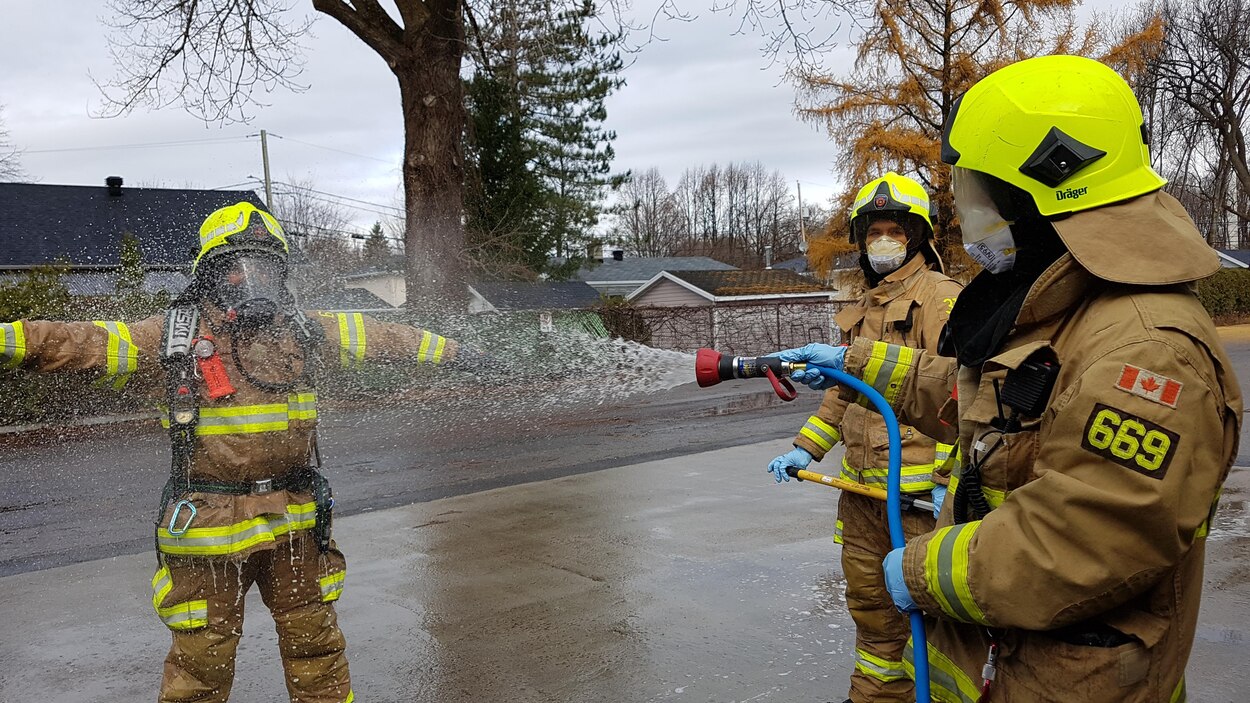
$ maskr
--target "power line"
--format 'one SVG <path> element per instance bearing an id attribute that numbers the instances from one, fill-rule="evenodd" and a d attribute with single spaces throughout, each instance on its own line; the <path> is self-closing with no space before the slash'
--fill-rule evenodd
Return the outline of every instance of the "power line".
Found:
<path id="1" fill-rule="evenodd" d="M 391 211 L 395 214 L 404 214 L 404 209 L 399 207 L 372 202 L 339 195 L 318 190 L 310 187 L 278 181 L 274 181 L 274 185 L 280 185 L 309 193 L 314 193 L 320 195 L 329 197 L 348 202 L 384 209 Z"/>
<path id="2" fill-rule="evenodd" d="M 324 150 L 371 160 L 390 165 L 396 165 L 394 160 L 388 160 L 331 147 L 321 145 L 272 133 L 268 135 L 284 140 Z"/>

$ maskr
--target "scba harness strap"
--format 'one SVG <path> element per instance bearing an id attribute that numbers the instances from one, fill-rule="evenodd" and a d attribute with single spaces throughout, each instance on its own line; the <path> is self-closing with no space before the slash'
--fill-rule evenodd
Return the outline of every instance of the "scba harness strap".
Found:
<path id="1" fill-rule="evenodd" d="M 256 483 L 240 484 L 192 481 L 190 477 L 199 417 L 199 380 L 194 345 L 199 333 L 200 311 L 198 305 L 177 305 L 166 312 L 160 359 L 166 378 L 166 398 L 169 408 L 169 430 L 172 452 L 170 476 L 163 488 L 155 525 L 159 529 L 171 502 L 180 497 L 179 506 L 170 522 L 169 530 L 176 535 L 185 532 L 194 516 L 195 508 L 184 496 L 196 492 L 242 495 L 256 492 Z M 320 463 L 315 427 L 312 432 L 310 454 L 315 464 L 268 481 L 268 490 L 291 490 L 312 492 L 316 508 L 316 522 L 312 531 L 323 554 L 330 546 L 333 499 L 329 482 L 319 471 Z M 291 326 L 306 361 L 301 380 L 313 387 L 314 368 L 318 364 L 320 344 L 325 335 L 320 325 L 310 320 L 296 308 L 289 315 Z M 179 529 L 174 525 L 184 501 L 191 515 Z"/>

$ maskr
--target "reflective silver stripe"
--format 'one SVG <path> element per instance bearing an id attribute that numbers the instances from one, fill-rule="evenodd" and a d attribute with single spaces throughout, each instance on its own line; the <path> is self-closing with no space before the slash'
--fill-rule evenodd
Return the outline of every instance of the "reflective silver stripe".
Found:
<path id="1" fill-rule="evenodd" d="M 823 449 L 828 452 L 840 439 L 840 434 L 833 428 L 816 416 L 811 416 L 800 431 L 800 433 L 805 435 Z"/>
<path id="2" fill-rule="evenodd" d="M 162 566 L 156 573 L 152 581 L 153 596 L 152 601 L 154 610 L 165 625 L 171 629 L 182 630 L 198 628 L 207 625 L 207 600 L 201 599 L 165 606 L 164 599 L 173 588 L 172 576 L 167 567 Z"/>
<path id="3" fill-rule="evenodd" d="M 343 368 L 351 368 L 360 365 L 365 359 L 366 338 L 363 317 L 361 313 L 337 313 L 340 332 L 340 355 Z"/>
<path id="4" fill-rule="evenodd" d="M 423 331 L 421 341 L 419 345 L 417 357 L 419 362 L 440 362 L 446 342 L 446 338 L 440 336 L 427 331 Z"/>
<path id="5" fill-rule="evenodd" d="M 160 551 L 171 554 L 192 555 L 224 555 L 240 552 L 262 543 L 276 541 L 276 537 L 300 530 L 311 529 L 315 524 L 315 502 L 298 505 L 288 505 L 286 514 L 270 516 L 261 516 L 231 525 L 215 527 L 191 528 L 181 537 L 176 537 L 169 533 L 166 526 L 157 529 L 157 540 Z"/>
<path id="6" fill-rule="evenodd" d="M 119 321 L 94 321 L 94 324 L 106 330 L 109 336 L 106 356 L 107 366 L 106 380 L 110 378 L 115 379 L 112 385 L 115 389 L 120 390 L 124 387 L 137 367 L 137 349 L 133 344 L 128 328 L 125 324 Z"/>
<path id="7" fill-rule="evenodd" d="M 962 576 L 966 579 L 967 574 L 966 570 L 967 554 L 956 554 L 956 547 L 961 533 L 968 529 L 974 532 L 980 526 L 980 522 L 970 522 L 947 528 L 944 534 L 940 532 L 934 539 L 940 540 L 937 552 L 937 567 L 933 575 L 926 575 L 930 581 L 936 580 L 936 584 L 950 606 L 952 615 L 966 622 L 977 622 L 981 621 L 970 612 L 954 581 L 959 566 L 955 561 L 960 558 L 964 565 Z"/>
<path id="8" fill-rule="evenodd" d="M 902 349 L 900 345 L 887 345 L 885 356 L 883 360 L 876 376 L 873 380 L 872 387 L 888 399 L 888 394 L 891 379 L 897 366 Z"/>
<path id="9" fill-rule="evenodd" d="M 300 393 L 298 394 L 291 394 L 288 399 L 288 405 L 287 410 L 288 418 L 292 420 L 311 420 L 317 418 L 316 393 Z"/>
<path id="10" fill-rule="evenodd" d="M 946 657 L 939 652 L 930 644 L 928 648 L 929 654 L 929 671 L 931 688 L 936 690 L 931 691 L 933 700 L 943 703 L 977 703 L 980 697 L 979 690 L 968 676 L 961 671 Z M 909 636 L 903 655 L 903 665 L 908 677 L 914 679 L 914 651 L 913 642 Z"/>
<path id="11" fill-rule="evenodd" d="M 319 584 L 323 602 L 337 599 L 341 594 L 344 588 L 345 582 L 345 571 L 340 571 L 328 575 L 319 579 Z"/>
<path id="12" fill-rule="evenodd" d="M 843 544 L 843 523 L 840 519 L 836 521 L 834 536 L 833 535 L 835 543 L 839 544 Z"/>
<path id="13" fill-rule="evenodd" d="M 9 368 L 14 368 L 20 365 L 24 359 L 26 350 L 23 323 L 19 321 L 12 323 L 0 323 L 0 365 Z"/>
<path id="14" fill-rule="evenodd" d="M 901 661 L 893 662 L 873 655 L 863 650 L 856 648 L 856 667 L 866 674 L 884 682 L 888 682 L 906 678 L 907 674 Z"/>

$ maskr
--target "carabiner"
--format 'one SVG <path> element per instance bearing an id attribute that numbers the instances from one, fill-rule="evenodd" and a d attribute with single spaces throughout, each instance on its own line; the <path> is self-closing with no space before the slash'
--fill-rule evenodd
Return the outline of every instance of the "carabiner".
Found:
<path id="1" fill-rule="evenodd" d="M 186 533 L 195 518 L 197 513 L 197 509 L 191 501 L 186 499 L 182 499 L 176 503 L 170 518 L 168 529 L 170 535 L 176 537 L 181 537 Z M 190 514 L 180 529 L 175 525 L 180 512 L 184 506 L 190 509 Z"/>

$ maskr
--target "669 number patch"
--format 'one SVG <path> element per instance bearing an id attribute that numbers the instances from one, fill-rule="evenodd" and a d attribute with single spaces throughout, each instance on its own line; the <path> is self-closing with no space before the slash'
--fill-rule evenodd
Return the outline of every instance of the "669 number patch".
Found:
<path id="1" fill-rule="evenodd" d="M 1179 443 L 1179 435 L 1157 424 L 1110 406 L 1098 403 L 1094 408 L 1086 424 L 1082 440 L 1083 448 L 1101 457 L 1149 477 L 1161 479 L 1165 476 Z"/>

